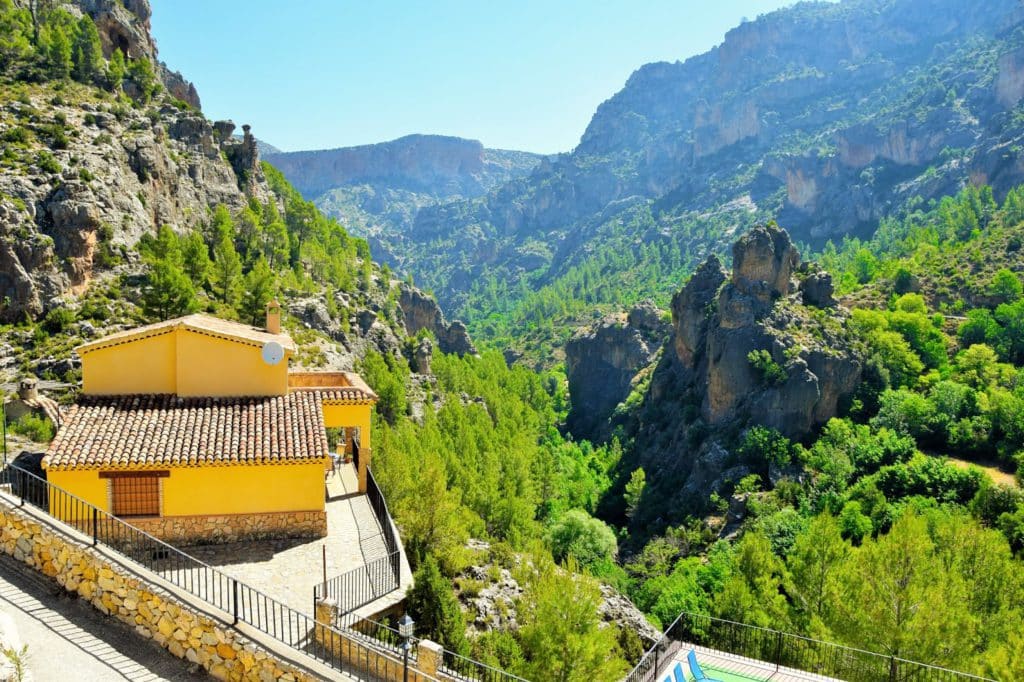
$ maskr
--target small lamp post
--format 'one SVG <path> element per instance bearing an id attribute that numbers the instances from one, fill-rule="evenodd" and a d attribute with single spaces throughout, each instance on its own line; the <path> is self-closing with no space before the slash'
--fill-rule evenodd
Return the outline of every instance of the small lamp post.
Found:
<path id="1" fill-rule="evenodd" d="M 408 661 L 410 646 L 410 640 L 414 633 L 415 627 L 415 623 L 408 614 L 404 614 L 398 622 L 398 630 L 399 634 L 403 639 L 403 682 L 408 682 Z"/>

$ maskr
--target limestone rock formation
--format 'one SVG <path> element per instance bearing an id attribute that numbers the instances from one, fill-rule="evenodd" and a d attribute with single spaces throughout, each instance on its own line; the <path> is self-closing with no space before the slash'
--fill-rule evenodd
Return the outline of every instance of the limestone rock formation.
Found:
<path id="1" fill-rule="evenodd" d="M 140 237 L 165 224 L 182 231 L 206 221 L 209 207 L 221 204 L 239 212 L 250 195 L 267 202 L 269 195 L 259 173 L 258 159 L 250 154 L 245 163 L 232 165 L 221 159 L 221 151 L 230 152 L 233 142 L 216 140 L 212 124 L 199 114 L 169 106 L 148 109 L 122 108 L 111 114 L 108 106 L 92 101 L 56 103 L 31 95 L 29 105 L 14 100 L 0 105 L 0 132 L 18 127 L 35 111 L 43 111 L 47 121 L 60 121 L 77 131 L 62 149 L 47 149 L 40 141 L 31 150 L 33 156 L 44 152 L 52 156 L 59 170 L 34 164 L 17 173 L 0 172 L 0 321 L 16 321 L 25 315 L 38 316 L 57 303 L 59 295 L 81 293 L 91 280 L 98 254 L 124 251 L 125 258 L 134 258 L 134 246 Z"/>
<path id="2" fill-rule="evenodd" d="M 658 350 L 661 341 L 659 325 L 652 329 L 633 325 L 637 323 L 643 324 L 648 318 L 641 310 L 634 310 L 629 320 L 623 315 L 608 316 L 593 327 L 580 329 L 566 345 L 566 370 L 572 407 L 567 418 L 566 428 L 577 438 L 601 440 L 606 436 L 608 419 L 617 405 L 629 395 L 638 371 L 650 364 Z"/>
<path id="3" fill-rule="evenodd" d="M 458 320 L 448 323 L 437 302 L 419 290 L 404 284 L 400 284 L 399 305 L 402 312 L 406 331 L 412 337 L 422 329 L 427 329 L 437 338 L 439 349 L 445 353 L 455 353 L 461 355 L 476 355 L 477 351 L 464 324 Z"/>
<path id="4" fill-rule="evenodd" d="M 800 258 L 787 233 L 773 225 L 756 227 L 740 238 L 733 248 L 733 269 L 729 280 L 723 284 L 724 274 L 716 258 L 710 257 L 673 301 L 674 351 L 685 384 L 701 398 L 701 413 L 711 427 L 737 421 L 743 424 L 764 424 L 792 438 L 802 438 L 835 414 L 840 400 L 852 393 L 860 380 L 861 364 L 840 322 L 842 311 L 834 311 L 836 319 L 832 325 L 806 313 L 804 302 L 820 307 L 831 305 L 831 280 L 826 273 L 805 271 L 806 276 L 800 285 L 793 284 Z M 767 382 L 747 357 L 754 351 L 768 351 L 772 361 L 785 371 L 784 381 Z"/>

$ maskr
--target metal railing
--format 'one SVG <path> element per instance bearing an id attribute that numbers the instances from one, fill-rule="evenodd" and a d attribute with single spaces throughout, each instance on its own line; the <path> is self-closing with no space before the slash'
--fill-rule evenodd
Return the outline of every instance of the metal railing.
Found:
<path id="1" fill-rule="evenodd" d="M 528 682 L 528 681 L 511 673 L 498 669 L 460 655 L 444 648 L 441 670 L 445 675 L 460 680 L 478 680 L 482 682 Z"/>
<path id="2" fill-rule="evenodd" d="M 398 589 L 400 582 L 400 553 L 397 551 L 334 577 L 314 587 L 314 604 L 325 598 L 333 599 L 338 606 L 339 614 L 347 614 L 380 598 Z"/>
<path id="3" fill-rule="evenodd" d="M 328 579 L 314 587 L 314 604 L 325 598 L 330 598 L 338 604 L 339 615 L 345 615 L 398 589 L 401 585 L 401 550 L 384 497 L 370 470 L 367 468 L 367 500 L 381 531 L 387 554 L 364 565 Z M 358 463 L 358 441 L 353 443 L 356 460 Z"/>
<path id="4" fill-rule="evenodd" d="M 905 682 L 910 680 L 926 682 L 947 682 L 992 681 L 974 675 L 792 634 L 698 614 L 683 612 L 669 627 L 659 641 L 649 649 L 626 678 L 626 682 L 656 682 L 660 671 L 686 646 L 699 646 L 764 662 L 777 668 L 785 667 L 852 682 Z"/>
<path id="5" fill-rule="evenodd" d="M 395 555 L 395 559 L 392 563 L 394 568 L 396 582 L 400 582 L 399 568 L 400 564 L 397 554 L 400 550 L 399 542 L 394 530 L 390 514 L 384 497 L 368 466 L 367 471 L 367 489 L 366 493 L 368 501 L 380 526 L 385 545 L 389 556 Z"/>
<path id="6" fill-rule="evenodd" d="M 370 647 L 368 639 L 353 636 L 354 632 L 320 623 L 310 616 L 289 607 L 256 589 L 216 569 L 29 472 L 14 466 L 9 466 L 0 473 L 0 490 L 6 489 L 9 497 L 4 500 L 13 506 L 31 505 L 90 538 L 92 546 L 103 546 L 136 563 L 166 582 L 230 616 L 232 624 L 245 623 L 277 641 L 335 670 L 365 677 L 383 679 L 389 660 L 393 663 L 401 661 L 386 647 Z M 332 635 L 362 644 L 365 649 L 372 649 L 377 655 L 351 655 L 351 647 L 333 647 L 323 642 L 333 640 Z M 350 654 L 347 658 L 342 656 L 342 649 Z"/>

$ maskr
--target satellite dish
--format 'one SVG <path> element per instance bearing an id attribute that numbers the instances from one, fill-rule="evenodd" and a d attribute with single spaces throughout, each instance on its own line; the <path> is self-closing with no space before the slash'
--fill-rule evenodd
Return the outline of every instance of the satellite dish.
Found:
<path id="1" fill-rule="evenodd" d="M 272 366 L 278 364 L 284 357 L 285 351 L 281 344 L 275 341 L 269 341 L 263 345 L 261 353 L 262 358 L 265 363 Z"/>

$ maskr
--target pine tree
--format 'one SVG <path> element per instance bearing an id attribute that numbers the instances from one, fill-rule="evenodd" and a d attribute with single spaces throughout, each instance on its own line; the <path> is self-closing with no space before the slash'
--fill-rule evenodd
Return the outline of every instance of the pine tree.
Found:
<path id="1" fill-rule="evenodd" d="M 432 555 L 428 555 L 416 571 L 412 588 L 407 597 L 408 608 L 420 631 L 427 637 L 456 653 L 465 654 L 468 648 L 465 632 L 466 624 L 460 605 L 453 591 L 451 582 L 442 575 L 437 561 Z"/>
<path id="2" fill-rule="evenodd" d="M 212 266 L 207 245 L 202 236 L 198 231 L 193 230 L 181 240 L 181 248 L 183 268 L 195 286 L 200 289 L 205 288 L 208 282 Z"/>
<path id="3" fill-rule="evenodd" d="M 86 84 L 97 82 L 102 74 L 103 60 L 100 38 L 94 22 L 88 15 L 83 15 L 78 22 L 74 46 L 74 76 L 77 81 Z"/>
<path id="4" fill-rule="evenodd" d="M 51 76 L 57 79 L 65 79 L 70 76 L 73 64 L 71 42 L 63 27 L 59 25 L 51 27 L 49 38 L 48 59 Z"/>
<path id="5" fill-rule="evenodd" d="M 195 291 L 191 282 L 179 266 L 166 260 L 156 260 L 149 265 L 148 281 L 142 292 L 143 309 L 147 316 L 160 320 L 181 316 L 195 311 L 198 307 L 195 297 Z"/>
<path id="6" fill-rule="evenodd" d="M 559 680 L 563 682 L 584 682 L 620 679 L 628 667 L 617 655 L 618 649 L 614 629 L 602 627 L 598 610 L 600 592 L 595 580 L 575 573 L 578 567 L 571 561 L 563 571 L 538 555 L 534 560 L 534 572 L 519 604 L 520 641 L 529 661 L 520 674 L 528 679 Z"/>
<path id="7" fill-rule="evenodd" d="M 118 48 L 116 48 L 110 58 L 107 69 L 107 83 L 111 92 L 117 93 L 121 91 L 123 82 L 127 72 L 127 67 L 123 52 Z"/>
<path id="8" fill-rule="evenodd" d="M 211 285 L 216 296 L 225 304 L 233 308 L 238 306 L 242 291 L 242 272 L 241 261 L 231 239 L 227 237 L 222 237 L 215 246 L 213 252 L 213 266 L 211 276 Z"/>
<path id="9" fill-rule="evenodd" d="M 275 277 L 266 260 L 261 256 L 256 262 L 251 271 L 245 276 L 245 292 L 243 298 L 241 317 L 249 320 L 251 324 L 258 325 L 261 318 L 264 314 L 266 304 L 273 298 L 275 286 Z"/>

